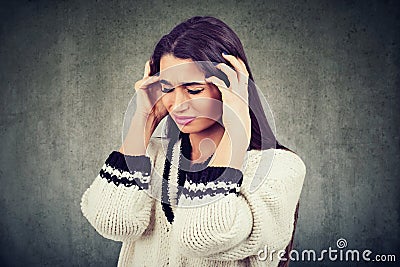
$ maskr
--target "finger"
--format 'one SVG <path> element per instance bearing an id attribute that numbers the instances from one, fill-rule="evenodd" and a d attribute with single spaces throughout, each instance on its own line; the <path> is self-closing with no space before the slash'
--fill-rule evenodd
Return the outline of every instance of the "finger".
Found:
<path id="1" fill-rule="evenodd" d="M 242 59 L 238 58 L 237 59 L 240 63 L 242 66 L 242 70 L 244 70 L 244 73 L 247 75 L 245 76 L 249 76 L 249 73 L 247 69 L 246 65 Z"/>
<path id="2" fill-rule="evenodd" d="M 146 61 L 145 66 L 144 74 L 143 78 L 148 77 L 150 74 L 150 65 L 149 61 L 150 60 Z"/>
<path id="3" fill-rule="evenodd" d="M 238 73 L 238 77 L 239 83 L 247 83 L 247 79 L 249 75 L 249 74 L 245 65 L 243 61 L 239 58 L 232 55 L 228 55 L 222 54 L 225 59 L 229 61 Z"/>
<path id="4" fill-rule="evenodd" d="M 216 64 L 216 68 L 220 69 L 222 71 L 227 75 L 231 85 L 230 89 L 237 95 L 241 97 L 244 102 L 247 103 L 248 95 L 248 79 L 242 74 L 241 73 L 234 70 L 226 64 L 222 63 Z M 238 76 L 242 78 L 239 81 Z M 238 64 L 240 64 L 239 61 Z"/>
<path id="5" fill-rule="evenodd" d="M 238 83 L 238 79 L 237 72 L 226 64 L 224 63 L 220 63 L 215 66 L 215 67 L 220 70 L 224 73 L 225 73 L 228 78 L 228 79 L 230 83 L 230 89 L 236 88 L 236 87 Z"/>
<path id="6" fill-rule="evenodd" d="M 141 81 L 140 79 L 135 85 L 135 88 L 142 89 L 144 89 L 153 84 L 159 81 L 160 77 L 158 76 L 152 76 L 148 77 L 144 77 Z"/>
<path id="7" fill-rule="evenodd" d="M 241 59 L 232 55 L 228 55 L 222 54 L 222 56 L 230 62 L 237 72 L 238 71 L 239 71 L 246 75 L 248 75 L 247 69 L 246 69 L 245 65 Z"/>
<path id="8" fill-rule="evenodd" d="M 217 86 L 219 89 L 221 93 L 223 99 L 227 100 L 228 98 L 230 99 L 237 100 L 237 96 L 238 97 L 244 102 L 244 97 L 243 97 L 233 90 L 229 89 L 226 85 L 224 81 L 214 76 L 212 76 L 205 79 L 206 82 L 211 83 Z M 227 92 L 224 91 L 226 90 Z"/>

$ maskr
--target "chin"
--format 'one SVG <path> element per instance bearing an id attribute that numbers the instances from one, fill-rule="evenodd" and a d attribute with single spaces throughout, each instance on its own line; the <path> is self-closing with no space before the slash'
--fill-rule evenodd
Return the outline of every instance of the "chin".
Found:
<path id="1" fill-rule="evenodd" d="M 191 128 L 193 127 L 187 126 L 181 126 L 179 127 L 178 125 L 179 130 L 183 133 L 185 133 L 189 134 L 199 132 L 198 130 Z"/>
<path id="2" fill-rule="evenodd" d="M 210 127 L 195 127 L 185 126 L 180 128 L 179 128 L 181 132 L 185 133 L 190 134 L 200 133 L 208 129 Z"/>
<path id="3" fill-rule="evenodd" d="M 181 132 L 191 134 L 189 133 L 193 133 L 200 132 L 195 128 L 197 127 L 193 127 L 188 125 L 182 125 L 175 122 L 175 123 L 177 127 Z"/>

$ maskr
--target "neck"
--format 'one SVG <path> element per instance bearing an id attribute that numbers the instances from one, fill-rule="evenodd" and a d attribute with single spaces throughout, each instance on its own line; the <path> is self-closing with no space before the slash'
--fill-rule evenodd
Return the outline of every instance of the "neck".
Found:
<path id="1" fill-rule="evenodd" d="M 190 134 L 189 137 L 192 149 L 192 162 L 197 160 L 201 162 L 205 160 L 214 153 L 220 142 L 225 131 L 224 127 L 218 123 L 214 123 L 212 126 L 200 132 Z"/>

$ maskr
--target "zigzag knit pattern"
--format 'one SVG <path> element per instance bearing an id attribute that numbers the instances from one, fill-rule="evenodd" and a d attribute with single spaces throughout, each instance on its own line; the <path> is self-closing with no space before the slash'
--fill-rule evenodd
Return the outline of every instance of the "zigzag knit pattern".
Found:
<path id="1" fill-rule="evenodd" d="M 112 182 L 118 186 L 121 184 L 127 187 L 133 186 L 137 186 L 139 190 L 148 189 L 148 185 L 150 180 L 150 176 L 151 168 L 150 158 L 145 156 L 134 156 L 124 155 L 117 151 L 113 151 L 109 156 L 105 162 L 99 173 L 101 177 L 106 179 L 108 182 Z"/>
<path id="2" fill-rule="evenodd" d="M 192 172 L 187 173 L 186 180 L 182 193 L 184 197 L 192 199 L 197 198 L 202 198 L 205 196 L 214 196 L 220 194 L 226 195 L 230 193 L 239 194 L 240 187 L 243 179 L 243 175 L 241 171 L 233 168 L 227 167 L 208 167 L 205 169 L 200 171 Z"/>

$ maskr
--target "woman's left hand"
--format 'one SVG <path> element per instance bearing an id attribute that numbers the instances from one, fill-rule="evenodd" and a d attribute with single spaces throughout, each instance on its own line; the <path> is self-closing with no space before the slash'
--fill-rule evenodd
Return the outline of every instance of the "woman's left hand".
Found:
<path id="1" fill-rule="evenodd" d="M 249 112 L 248 97 L 248 82 L 249 74 L 243 61 L 235 56 L 222 54 L 224 58 L 230 62 L 234 68 L 234 69 L 224 63 L 218 63 L 215 67 L 227 75 L 230 83 L 229 89 L 227 88 L 224 82 L 220 79 L 214 76 L 205 79 L 205 81 L 216 85 L 219 89 L 222 96 L 223 108 L 222 121 L 225 128 L 225 133 L 223 139 L 229 139 L 229 143 L 227 140 L 221 140 L 223 144 L 230 144 L 228 145 L 230 151 L 222 151 L 223 157 L 237 157 L 239 158 L 229 160 L 230 163 L 236 162 L 236 165 L 231 167 L 238 167 L 243 160 L 243 157 L 250 143 L 251 133 L 251 121 Z M 224 159 L 219 162 L 228 162 L 228 159 Z"/>

